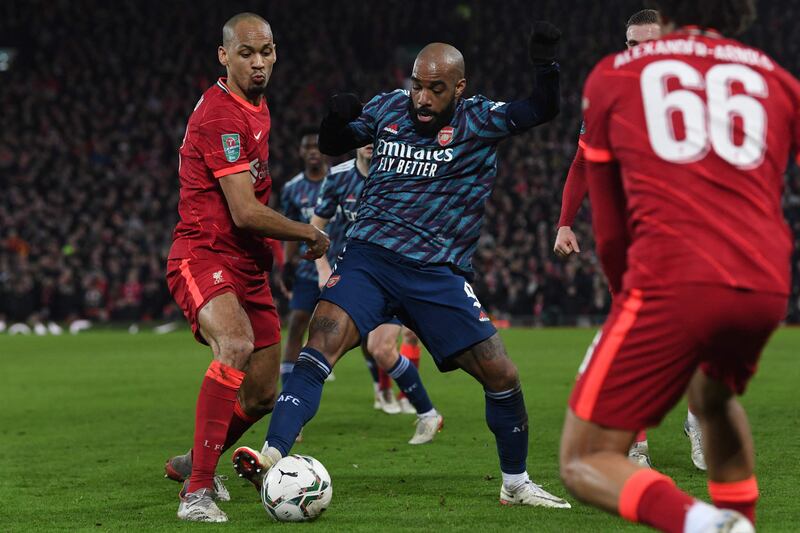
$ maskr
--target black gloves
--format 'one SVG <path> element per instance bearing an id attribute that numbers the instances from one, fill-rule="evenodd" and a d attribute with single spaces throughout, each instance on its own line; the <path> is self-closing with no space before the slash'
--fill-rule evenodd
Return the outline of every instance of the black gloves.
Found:
<path id="1" fill-rule="evenodd" d="M 320 124 L 319 149 L 324 154 L 334 156 L 342 155 L 353 149 L 364 145 L 361 139 L 357 139 L 355 135 L 347 125 L 361 115 L 363 107 L 358 97 L 351 93 L 342 93 L 331 96 L 328 102 L 328 112 Z"/>
<path id="2" fill-rule="evenodd" d="M 350 93 L 334 94 L 329 100 L 328 105 L 329 109 L 328 113 L 330 117 L 335 119 L 343 123 L 348 123 L 354 120 L 360 116 L 363 108 L 359 98 L 354 94 Z"/>
<path id="3" fill-rule="evenodd" d="M 529 44 L 529 52 L 531 60 L 535 64 L 547 64 L 552 63 L 556 59 L 558 43 L 561 36 L 561 31 L 554 25 L 546 21 L 535 21 L 533 24 Z"/>

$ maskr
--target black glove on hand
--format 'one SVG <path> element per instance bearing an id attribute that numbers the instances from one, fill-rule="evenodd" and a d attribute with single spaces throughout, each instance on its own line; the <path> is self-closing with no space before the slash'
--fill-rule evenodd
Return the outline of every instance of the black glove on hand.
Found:
<path id="1" fill-rule="evenodd" d="M 329 116 L 338 120 L 344 123 L 348 123 L 354 120 L 360 116 L 363 108 L 359 98 L 354 94 L 350 93 L 334 94 L 329 100 Z"/>
<path id="2" fill-rule="evenodd" d="M 529 52 L 531 60 L 535 64 L 548 64 L 555 61 L 558 44 L 561 36 L 561 31 L 554 25 L 546 21 L 535 21 L 533 24 L 529 44 Z"/>

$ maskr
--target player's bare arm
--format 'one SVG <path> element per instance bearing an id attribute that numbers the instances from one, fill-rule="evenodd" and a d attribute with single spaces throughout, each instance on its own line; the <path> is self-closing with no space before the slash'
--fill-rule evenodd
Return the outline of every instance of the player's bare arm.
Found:
<path id="1" fill-rule="evenodd" d="M 320 289 L 325 286 L 326 283 L 330 277 L 332 270 L 326 255 L 322 255 L 314 261 L 318 272 L 318 281 Z M 330 220 L 313 214 L 310 224 L 323 232 Z"/>
<path id="2" fill-rule="evenodd" d="M 308 250 L 304 257 L 308 259 L 315 259 L 323 255 L 327 250 L 330 243 L 326 234 L 310 224 L 304 224 L 293 221 L 285 217 L 276 211 L 262 204 L 256 199 L 251 182 L 251 176 L 249 171 L 221 177 L 220 181 L 233 221 L 238 228 L 248 230 L 264 237 L 269 237 L 287 241 L 302 241 L 307 244 Z"/>
<path id="3" fill-rule="evenodd" d="M 310 223 L 312 225 L 321 231 L 324 231 L 331 219 L 327 219 L 315 214 L 312 217 Z"/>

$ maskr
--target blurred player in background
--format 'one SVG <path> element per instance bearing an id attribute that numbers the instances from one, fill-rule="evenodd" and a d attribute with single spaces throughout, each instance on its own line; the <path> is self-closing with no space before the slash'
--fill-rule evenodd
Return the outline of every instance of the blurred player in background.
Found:
<path id="1" fill-rule="evenodd" d="M 443 418 L 434 407 L 421 380 L 418 371 L 420 349 L 418 344 L 410 345 L 409 340 L 417 340 L 416 336 L 407 327 L 401 352 L 416 348 L 415 360 L 398 352 L 397 339 L 403 324 L 395 317 L 371 331 L 361 343 L 365 359 L 375 361 L 371 369 L 376 366 L 388 377 L 401 376 L 402 401 L 410 407 L 410 411 L 418 416 L 415 433 L 408 444 L 423 444 L 431 441 L 443 425 Z M 334 285 L 338 279 L 331 276 L 331 264 L 328 258 L 335 262 L 337 257 L 344 251 L 347 231 L 357 217 L 358 200 L 361 196 L 366 182 L 373 150 L 372 143 L 358 149 L 356 158 L 336 166 L 326 179 L 311 223 L 322 230 L 327 228 L 329 220 L 335 216 L 349 223 L 339 225 L 330 232 L 331 246 L 327 255 L 316 260 L 321 288 L 330 280 Z M 376 401 L 385 409 L 387 405 L 396 408 L 396 413 L 401 410 L 397 403 L 389 403 L 387 398 L 394 399 L 388 378 L 381 389 L 376 372 L 372 371 L 375 382 Z"/>
<path id="2" fill-rule="evenodd" d="M 561 257 L 567 257 L 580 251 L 577 239 L 571 227 L 578 211 L 588 192 L 585 173 L 586 163 L 582 145 L 583 141 L 579 140 L 579 145 L 564 186 L 561 211 L 554 251 Z M 658 12 L 651 9 L 644 9 L 631 16 L 626 25 L 626 45 L 628 49 L 643 43 L 657 39 L 662 35 Z M 706 469 L 702 448 L 702 432 L 697 419 L 689 407 L 684 425 L 684 432 L 691 442 L 691 457 L 694 465 L 701 470 Z M 646 433 L 643 429 L 637 435 L 629 451 L 629 458 L 643 466 L 652 466 Z M 581 135 L 583 135 L 584 129 L 582 124 Z"/>
<path id="3" fill-rule="evenodd" d="M 313 309 L 319 296 L 318 279 L 315 264 L 301 259 L 306 250 L 298 241 L 286 241 L 285 246 L 285 255 L 284 282 L 290 290 L 289 308 L 290 312 L 287 336 L 283 349 L 283 357 L 281 365 L 281 381 L 284 385 L 291 372 L 299 354 Z M 310 223 L 323 181 L 330 168 L 318 148 L 319 129 L 315 126 L 306 126 L 301 129 L 299 137 L 300 142 L 299 153 L 304 163 L 304 170 L 296 175 L 284 185 L 280 198 L 281 209 L 287 218 L 306 224 Z M 302 440 L 301 434 L 297 438 Z"/>
<path id="4" fill-rule="evenodd" d="M 179 519 L 203 522 L 227 522 L 227 517 L 213 499 L 228 497 L 222 486 L 214 487 L 215 469 L 220 455 L 252 425 L 272 409 L 276 397 L 279 368 L 280 325 L 267 280 L 272 261 L 271 246 L 266 238 L 304 242 L 308 246 L 307 258 L 314 259 L 325 253 L 330 243 L 324 233 L 310 225 L 293 222 L 266 206 L 272 186 L 268 168 L 270 117 L 264 94 L 276 59 L 276 47 L 269 23 L 254 13 L 241 13 L 226 21 L 217 57 L 228 73 L 204 93 L 190 117 L 180 152 L 180 220 L 176 226 L 167 266 L 167 280 L 171 292 L 190 323 L 197 340 L 212 347 L 213 359 L 202 382 L 196 408 L 194 446 L 187 454 L 170 459 L 165 466 L 168 477 L 186 481 L 180 494 Z"/>
<path id="5" fill-rule="evenodd" d="M 249 454 L 254 462 L 245 474 L 256 482 L 269 466 L 289 453 L 299 429 L 318 412 L 324 380 L 338 359 L 379 325 L 396 316 L 416 332 L 442 371 L 460 368 L 474 377 L 485 389 L 486 421 L 495 437 L 503 480 L 500 492 L 501 503 L 567 508 L 571 506 L 530 480 L 526 468 L 528 445 L 528 420 L 517 368 L 508 356 L 501 339 L 467 280 L 472 276 L 471 258 L 477 245 L 484 209 L 496 177 L 497 147 L 502 140 L 551 120 L 559 112 L 559 72 L 555 57 L 560 31 L 548 22 L 536 22 L 528 45 L 536 80 L 528 97 L 508 103 L 494 102 L 482 96 L 463 98 L 466 87 L 464 56 L 452 46 L 435 42 L 421 49 L 413 66 L 411 91 L 398 90 L 376 96 L 363 108 L 357 95 L 335 94 L 320 130 L 320 149 L 334 156 L 371 143 L 376 149 L 346 248 L 337 263 L 311 319 L 308 341 L 275 407 L 262 453 L 242 447 L 233 454 Z M 405 374 L 393 377 L 405 389 Z"/>
<path id="6" fill-rule="evenodd" d="M 580 138 L 575 157 L 567 175 L 562 196 L 561 214 L 558 222 L 557 235 L 554 247 L 555 253 L 562 257 L 567 257 L 574 253 L 579 253 L 580 249 L 575 235 L 571 228 L 588 190 L 585 173 L 586 162 Z M 633 14 L 626 23 L 626 46 L 628 50 L 642 43 L 657 39 L 662 35 L 657 11 L 650 9 L 646 9 Z M 582 123 L 581 128 L 581 136 L 584 129 Z"/>
<path id="7" fill-rule="evenodd" d="M 746 414 L 735 396 L 742 393 L 755 370 L 763 347 L 784 316 L 790 290 L 791 235 L 782 215 L 783 175 L 791 152 L 800 146 L 800 83 L 762 52 L 723 36 L 744 31 L 756 16 L 753 0 L 675 0 L 658 2 L 666 37 L 602 59 L 589 76 L 583 94 L 585 130 L 582 139 L 598 254 L 616 297 L 599 339 L 582 364 L 583 371 L 571 395 L 562 437 L 561 470 L 565 485 L 581 500 L 627 519 L 669 532 L 753 532 L 758 491 L 754 470 L 754 446 Z M 711 506 L 681 491 L 669 477 L 629 462 L 625 456 L 637 430 L 658 424 L 686 391 L 702 427 Z"/>

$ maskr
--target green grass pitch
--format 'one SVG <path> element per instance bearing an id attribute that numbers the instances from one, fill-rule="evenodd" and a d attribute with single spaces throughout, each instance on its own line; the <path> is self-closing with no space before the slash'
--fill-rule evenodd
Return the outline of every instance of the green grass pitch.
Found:
<path id="1" fill-rule="evenodd" d="M 191 442 L 194 406 L 200 381 L 209 360 L 209 353 L 185 331 L 162 336 L 106 332 L 57 337 L 0 337 L 0 531 L 87 531 L 152 530 L 259 531 L 271 528 L 323 531 L 537 531 L 541 532 L 632 531 L 638 528 L 573 501 L 573 510 L 505 508 L 498 504 L 500 476 L 492 435 L 485 426 L 481 386 L 462 373 L 439 374 L 425 355 L 421 372 L 433 401 L 445 417 L 445 427 L 434 443 L 416 448 L 405 444 L 413 432 L 412 415 L 389 416 L 373 410 L 370 380 L 359 353 L 348 354 L 336 368 L 336 380 L 326 385 L 320 412 L 305 430 L 306 441 L 294 449 L 322 460 L 333 477 L 334 496 L 329 510 L 313 525 L 271 524 L 252 488 L 234 476 L 227 453 L 217 472 L 228 475 L 233 501 L 222 505 L 232 521 L 220 527 L 182 523 L 176 517 L 178 484 L 163 478 L 162 464 L 169 455 L 187 450 Z M 800 330 L 784 329 L 772 339 L 744 402 L 750 416 L 757 447 L 757 469 L 762 495 L 758 514 L 762 531 L 796 531 L 800 507 L 796 498 L 800 469 L 800 411 L 798 405 Z M 568 496 L 558 479 L 557 448 L 566 401 L 580 360 L 594 332 L 590 330 L 508 330 L 502 334 L 520 370 L 530 418 L 529 472 L 535 480 L 557 495 Z M 693 494 L 705 497 L 705 477 L 691 466 L 688 442 L 682 433 L 683 403 L 650 436 L 651 453 L 656 466 Z M 260 447 L 267 425 L 264 420 L 243 437 L 242 443 Z"/>

